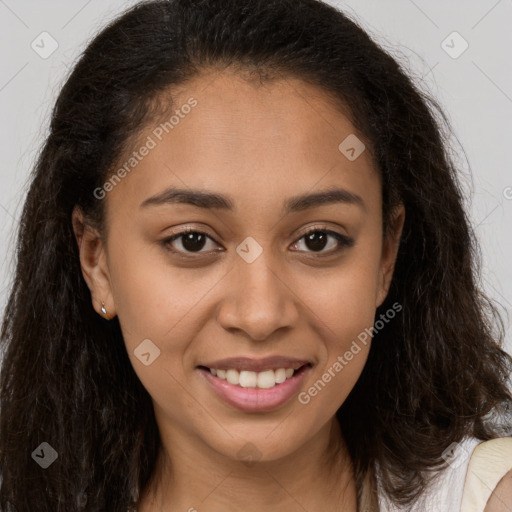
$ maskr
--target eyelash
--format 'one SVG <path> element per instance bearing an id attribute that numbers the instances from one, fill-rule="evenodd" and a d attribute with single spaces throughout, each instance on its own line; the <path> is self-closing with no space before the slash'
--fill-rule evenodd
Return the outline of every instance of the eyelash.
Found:
<path id="1" fill-rule="evenodd" d="M 293 243 L 296 244 L 308 235 L 318 232 L 333 236 L 337 240 L 339 244 L 338 248 L 325 252 L 316 253 L 313 251 L 297 251 L 316 254 L 316 257 L 322 257 L 331 256 L 338 253 L 344 249 L 352 247 L 354 244 L 354 239 L 328 229 L 315 226 L 311 229 L 301 235 L 302 236 Z M 200 234 L 205 236 L 216 243 L 207 233 L 193 228 L 187 228 L 163 240 L 162 243 L 165 249 L 180 256 L 187 258 L 194 258 L 193 254 L 206 254 L 202 251 L 195 252 L 186 252 L 177 250 L 170 247 L 170 244 L 174 241 L 190 233 Z"/>

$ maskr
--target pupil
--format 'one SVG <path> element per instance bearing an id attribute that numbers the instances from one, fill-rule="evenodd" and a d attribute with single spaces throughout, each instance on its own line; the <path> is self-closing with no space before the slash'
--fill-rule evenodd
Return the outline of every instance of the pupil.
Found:
<path id="1" fill-rule="evenodd" d="M 205 240 L 205 236 L 200 233 L 189 233 L 184 236 L 182 243 L 185 249 L 192 252 L 201 250 L 204 246 Z"/>
<path id="2" fill-rule="evenodd" d="M 320 231 L 316 231 L 306 236 L 306 244 L 309 249 L 321 251 L 325 247 L 326 243 L 327 237 L 325 233 Z"/>

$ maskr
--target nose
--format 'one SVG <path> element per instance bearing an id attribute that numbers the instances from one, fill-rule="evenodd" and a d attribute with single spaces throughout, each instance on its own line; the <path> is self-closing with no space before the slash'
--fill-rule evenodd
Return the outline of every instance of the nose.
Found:
<path id="1" fill-rule="evenodd" d="M 292 328 L 299 320 L 298 299 L 288 274 L 281 271 L 265 257 L 266 251 L 261 254 L 253 263 L 248 263 L 242 259 L 236 263 L 236 267 L 227 278 L 225 294 L 218 310 L 217 320 L 224 329 L 242 331 L 251 339 L 261 341 L 269 338 L 277 329 Z"/>

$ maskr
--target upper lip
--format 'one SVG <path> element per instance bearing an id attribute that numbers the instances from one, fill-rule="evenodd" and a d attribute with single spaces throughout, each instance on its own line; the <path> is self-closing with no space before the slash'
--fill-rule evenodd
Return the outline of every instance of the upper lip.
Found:
<path id="1" fill-rule="evenodd" d="M 298 369 L 306 364 L 310 364 L 310 361 L 282 356 L 271 356 L 259 359 L 239 356 L 239 357 L 227 358 L 205 363 L 200 366 L 216 369 L 233 369 L 258 372 L 271 369 L 288 368 Z"/>

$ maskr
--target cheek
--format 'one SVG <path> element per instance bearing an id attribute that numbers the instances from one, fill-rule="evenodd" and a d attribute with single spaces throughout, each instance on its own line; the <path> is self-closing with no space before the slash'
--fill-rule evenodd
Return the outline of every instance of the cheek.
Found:
<path id="1" fill-rule="evenodd" d="M 109 262 L 113 294 L 116 310 L 126 341 L 130 345 L 145 338 L 164 340 L 171 336 L 176 339 L 175 331 L 183 330 L 185 316 L 194 314 L 196 306 L 205 298 L 205 294 L 220 281 L 225 273 L 218 269 L 206 270 L 181 268 L 171 264 L 163 249 L 145 246 L 125 240 L 122 245 L 117 246 L 113 239 Z"/>
<path id="2" fill-rule="evenodd" d="M 302 403 L 315 400 L 318 406 L 325 409 L 327 413 L 334 413 L 351 391 L 365 366 L 371 344 L 371 332 L 375 319 L 375 299 L 377 290 L 378 266 L 378 256 L 368 250 L 365 255 L 355 254 L 326 278 L 309 284 L 305 302 L 310 310 L 314 312 L 315 324 L 315 331 L 319 332 L 324 341 L 322 345 L 318 347 L 321 358 L 318 369 L 309 385 Z"/>
<path id="3" fill-rule="evenodd" d="M 324 326 L 331 350 L 342 350 L 365 329 L 373 325 L 376 307 L 376 296 L 378 288 L 378 266 L 377 257 L 369 252 L 366 256 L 354 252 L 342 265 L 321 277 L 316 276 L 303 282 L 301 293 L 307 306 L 318 318 Z"/>
<path id="4" fill-rule="evenodd" d="M 317 318 L 315 330 L 322 333 L 323 343 L 317 346 L 317 353 L 320 358 L 317 368 L 307 384 L 306 388 L 298 397 L 299 402 L 313 409 L 315 414 L 327 418 L 334 414 L 345 400 L 357 382 L 366 363 L 371 344 L 371 328 L 374 323 L 375 310 L 374 306 L 375 286 L 370 279 L 363 288 L 350 281 L 341 279 L 337 281 L 332 279 L 329 291 L 322 302 L 321 297 L 317 297 Z"/>

